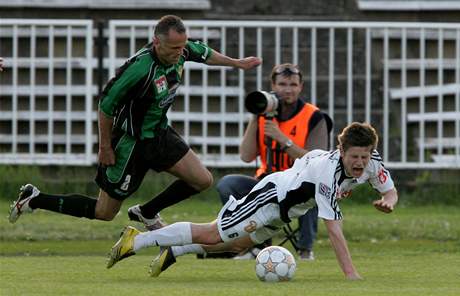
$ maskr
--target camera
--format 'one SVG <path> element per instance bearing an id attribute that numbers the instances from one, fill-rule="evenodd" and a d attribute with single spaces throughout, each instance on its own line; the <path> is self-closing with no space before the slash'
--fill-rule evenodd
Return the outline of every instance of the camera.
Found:
<path id="1" fill-rule="evenodd" d="M 260 91 L 253 91 L 246 96 L 245 101 L 245 106 L 248 111 L 256 115 L 263 114 L 267 115 L 272 116 L 276 115 L 280 106 L 280 100 L 276 93 L 272 92 Z"/>

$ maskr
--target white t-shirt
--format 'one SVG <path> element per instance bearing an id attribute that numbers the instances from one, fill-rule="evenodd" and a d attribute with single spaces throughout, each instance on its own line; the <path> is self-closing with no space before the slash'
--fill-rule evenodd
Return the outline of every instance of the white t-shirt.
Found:
<path id="1" fill-rule="evenodd" d="M 346 178 L 343 166 L 340 156 L 339 150 L 331 151 L 326 151 L 317 149 L 308 153 L 301 158 L 296 160 L 294 164 L 290 169 L 272 174 L 266 177 L 252 189 L 262 188 L 266 183 L 271 182 L 276 184 L 278 201 L 280 205 L 280 214 L 283 221 L 288 222 L 293 218 L 301 216 L 310 208 L 314 206 L 313 197 L 318 207 L 318 216 L 328 220 L 338 220 L 343 218 L 338 203 L 339 200 L 349 196 L 353 188 L 360 184 L 367 182 L 380 193 L 384 193 L 394 188 L 394 184 L 388 171 L 384 166 L 381 158 L 376 150 L 373 151 L 371 158 L 362 175 L 358 178 Z"/>

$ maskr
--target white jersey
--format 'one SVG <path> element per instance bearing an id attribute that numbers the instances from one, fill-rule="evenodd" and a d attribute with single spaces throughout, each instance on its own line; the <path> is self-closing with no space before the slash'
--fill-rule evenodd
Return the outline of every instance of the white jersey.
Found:
<path id="1" fill-rule="evenodd" d="M 373 151 L 371 158 L 362 175 L 358 178 L 346 177 L 338 149 L 330 152 L 319 150 L 313 150 L 297 160 L 291 168 L 282 172 L 277 172 L 269 175 L 256 184 L 249 194 L 238 200 L 231 196 L 218 215 L 217 224 L 221 239 L 226 242 L 249 234 L 253 242 L 260 243 L 274 235 L 286 223 L 304 214 L 312 207 L 318 205 L 318 216 L 327 220 L 338 220 L 343 218 L 338 204 L 339 200 L 349 196 L 353 188 L 360 184 L 368 182 L 378 191 L 383 193 L 392 189 L 394 185 L 389 173 L 385 168 L 377 151 Z"/>
<path id="2" fill-rule="evenodd" d="M 376 150 L 373 151 L 371 158 L 362 175 L 358 178 L 354 178 L 346 177 L 340 155 L 339 150 L 331 151 L 326 151 L 317 149 L 308 153 L 301 158 L 296 160 L 293 166 L 287 170 L 269 175 L 256 185 L 253 190 L 263 186 L 268 182 L 275 183 L 277 190 L 277 198 L 280 205 L 280 215 L 283 221 L 288 222 L 293 218 L 303 215 L 312 205 L 311 199 L 314 199 L 318 208 L 318 216 L 328 220 L 338 220 L 343 217 L 338 204 L 339 200 L 349 196 L 353 188 L 368 181 L 374 189 L 381 193 L 388 191 L 395 187 L 388 170 L 384 166 L 381 158 Z"/>

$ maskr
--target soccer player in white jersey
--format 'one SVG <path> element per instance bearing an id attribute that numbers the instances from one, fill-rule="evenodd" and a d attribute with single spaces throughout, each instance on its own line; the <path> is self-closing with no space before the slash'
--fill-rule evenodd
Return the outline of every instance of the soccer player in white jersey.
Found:
<path id="1" fill-rule="evenodd" d="M 160 253 L 151 263 L 150 274 L 155 277 L 175 262 L 177 257 L 189 253 L 204 254 L 208 252 L 234 251 L 239 252 L 271 237 L 287 223 L 303 214 L 316 204 L 319 210 L 318 216 L 324 220 L 330 240 L 340 266 L 346 277 L 351 280 L 362 279 L 353 264 L 346 240 L 342 231 L 342 215 L 337 201 L 350 196 L 352 189 L 358 185 L 367 182 L 380 193 L 381 199 L 373 201 L 374 208 L 386 213 L 392 212 L 398 200 L 398 195 L 389 173 L 384 166 L 376 148 L 379 139 L 375 130 L 370 124 L 354 122 L 346 127 L 338 137 L 338 149 L 334 151 L 313 150 L 301 158 L 296 160 L 292 168 L 269 175 L 256 185 L 247 196 L 239 200 L 232 198 L 224 205 L 215 221 L 205 224 L 198 224 L 187 222 L 179 222 L 154 231 L 141 232 L 130 226 L 126 227 L 117 243 L 112 247 L 107 266 L 109 268 L 122 259 L 135 254 L 137 250 L 151 246 L 160 246 Z"/>

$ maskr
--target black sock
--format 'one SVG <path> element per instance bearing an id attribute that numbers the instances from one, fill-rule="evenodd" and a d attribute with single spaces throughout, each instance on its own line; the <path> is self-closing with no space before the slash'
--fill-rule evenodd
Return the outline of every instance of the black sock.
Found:
<path id="1" fill-rule="evenodd" d="M 140 206 L 141 211 L 143 216 L 147 218 L 153 218 L 157 213 L 166 208 L 188 198 L 189 197 L 199 192 L 199 191 L 190 186 L 189 184 L 182 180 L 177 180 L 171 184 L 171 185 L 158 195 L 154 198 L 145 204 Z"/>
<path id="2" fill-rule="evenodd" d="M 30 200 L 29 205 L 32 209 L 38 208 L 52 211 L 60 213 L 77 217 L 85 217 L 89 219 L 95 219 L 95 209 L 97 200 L 86 196 L 77 194 L 63 195 L 53 195 L 41 193 L 35 197 Z"/>

